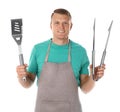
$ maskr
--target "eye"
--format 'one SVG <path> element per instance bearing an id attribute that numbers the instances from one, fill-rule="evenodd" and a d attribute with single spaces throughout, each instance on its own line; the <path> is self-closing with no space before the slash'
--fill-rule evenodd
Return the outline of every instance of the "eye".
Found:
<path id="1" fill-rule="evenodd" d="M 59 23 L 57 20 L 54 24 L 58 25 Z"/>
<path id="2" fill-rule="evenodd" d="M 66 22 L 64 22 L 64 24 L 69 24 Z"/>
<path id="3" fill-rule="evenodd" d="M 66 25 L 70 24 L 67 22 L 62 23 L 65 25 Z"/>

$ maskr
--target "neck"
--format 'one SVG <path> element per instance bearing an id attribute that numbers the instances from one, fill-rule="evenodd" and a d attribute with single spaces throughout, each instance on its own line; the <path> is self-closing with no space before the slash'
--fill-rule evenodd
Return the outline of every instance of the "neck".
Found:
<path id="1" fill-rule="evenodd" d="M 60 39 L 52 38 L 52 42 L 58 45 L 62 45 L 67 44 L 69 43 L 69 39 L 68 38 Z"/>

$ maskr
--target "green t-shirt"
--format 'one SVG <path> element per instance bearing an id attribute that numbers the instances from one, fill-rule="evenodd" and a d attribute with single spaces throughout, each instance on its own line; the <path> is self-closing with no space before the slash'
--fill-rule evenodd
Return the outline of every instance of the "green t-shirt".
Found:
<path id="1" fill-rule="evenodd" d="M 84 48 L 80 45 L 79 44 L 74 42 L 70 40 L 71 50 L 70 54 L 71 56 L 71 61 L 70 61 L 73 71 L 75 77 L 78 83 L 79 86 L 80 84 L 80 80 L 79 78 L 81 74 L 89 74 L 88 65 L 89 67 L 89 61 L 85 48 Z M 43 63 L 44 65 L 46 55 L 48 48 L 48 46 L 51 40 L 46 40 L 48 41 L 45 41 L 41 43 L 39 43 L 34 46 L 32 51 L 31 54 L 29 62 L 28 71 L 29 72 L 37 75 L 38 79 L 39 79 L 42 69 Z M 51 43 L 50 50 L 48 58 L 48 62 L 59 63 L 68 62 L 68 54 L 69 48 L 68 44 L 62 45 L 58 45 L 54 43 Z"/>

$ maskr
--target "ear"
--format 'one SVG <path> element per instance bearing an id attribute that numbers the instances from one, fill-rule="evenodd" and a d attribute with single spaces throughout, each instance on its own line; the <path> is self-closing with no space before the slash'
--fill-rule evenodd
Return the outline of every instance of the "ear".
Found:
<path id="1" fill-rule="evenodd" d="M 52 30 L 52 23 L 50 21 L 50 27 Z"/>
<path id="2" fill-rule="evenodd" d="M 73 24 L 71 22 L 70 31 L 72 28 Z"/>

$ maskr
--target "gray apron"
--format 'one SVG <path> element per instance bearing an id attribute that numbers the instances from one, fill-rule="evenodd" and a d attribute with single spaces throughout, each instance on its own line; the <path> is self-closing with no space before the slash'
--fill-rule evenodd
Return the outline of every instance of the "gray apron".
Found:
<path id="1" fill-rule="evenodd" d="M 79 100 L 78 87 L 77 82 L 74 76 L 70 62 L 70 41 L 69 43 L 68 60 L 68 62 L 62 63 L 55 63 L 47 62 L 49 54 L 51 43 L 51 41 L 48 47 L 48 51 L 46 55 L 45 61 L 43 67 L 40 78 L 39 79 L 38 86 L 38 90 L 36 102 L 35 112 L 82 112 L 81 105 Z"/>

